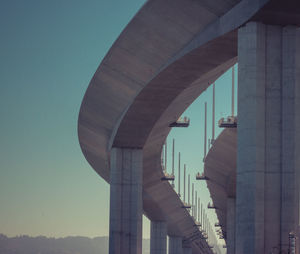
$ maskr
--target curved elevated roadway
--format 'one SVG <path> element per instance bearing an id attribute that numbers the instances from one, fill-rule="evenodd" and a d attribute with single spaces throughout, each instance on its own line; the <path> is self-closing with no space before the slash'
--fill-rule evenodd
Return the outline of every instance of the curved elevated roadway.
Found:
<path id="1" fill-rule="evenodd" d="M 109 182 L 109 160 L 111 147 L 143 148 L 143 211 L 150 220 L 167 220 L 168 235 L 179 235 L 187 239 L 191 239 L 194 253 L 210 253 L 206 242 L 200 238 L 195 237 L 194 221 L 186 210 L 181 208 L 181 201 L 169 183 L 161 181 L 162 173 L 160 157 L 163 143 L 170 130 L 169 124 L 175 121 L 194 100 L 213 82 L 237 61 L 237 28 L 250 20 L 274 22 L 283 22 L 286 17 L 286 10 L 279 8 L 278 1 L 258 0 L 225 0 L 177 0 L 167 1 L 149 0 L 141 9 L 127 26 L 113 45 L 101 63 L 91 81 L 83 99 L 78 120 L 78 133 L 81 149 L 88 162 L 99 175 Z M 289 18 L 299 21 L 299 17 L 295 15 Z"/>
<path id="2" fill-rule="evenodd" d="M 222 131 L 222 132 L 215 141 L 213 145 L 209 151 L 205 159 L 205 163 L 204 172 L 206 177 L 208 178 L 207 185 L 210 192 L 213 203 L 216 208 L 216 213 L 226 241 L 227 211 L 227 198 L 236 198 L 236 176 L 237 134 L 237 130 L 229 128 Z"/>

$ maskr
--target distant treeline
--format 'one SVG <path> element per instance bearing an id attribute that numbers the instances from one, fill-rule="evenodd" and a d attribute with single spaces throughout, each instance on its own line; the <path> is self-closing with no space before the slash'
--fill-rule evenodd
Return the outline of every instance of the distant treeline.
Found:
<path id="1" fill-rule="evenodd" d="M 57 238 L 48 238 L 43 236 L 33 237 L 26 236 L 26 235 L 14 237 L 8 237 L 0 233 L 0 254 L 108 254 L 108 237 L 98 237 L 92 238 L 77 236 L 73 237 Z M 143 240 L 143 254 L 150 254 L 150 240 Z"/>

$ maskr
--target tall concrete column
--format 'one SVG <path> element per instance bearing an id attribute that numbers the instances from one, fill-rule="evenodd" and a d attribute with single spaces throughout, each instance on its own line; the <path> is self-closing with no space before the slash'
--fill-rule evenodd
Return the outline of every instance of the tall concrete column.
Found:
<path id="1" fill-rule="evenodd" d="M 110 213 L 109 246 L 109 254 L 142 254 L 142 175 L 143 171 L 142 164 L 142 149 L 132 149 L 112 148 L 110 156 Z"/>
<path id="2" fill-rule="evenodd" d="M 192 254 L 192 248 L 190 247 L 183 247 L 183 249 L 182 254 Z"/>
<path id="3" fill-rule="evenodd" d="M 295 92 L 299 87 L 299 36 L 298 28 L 292 27 L 281 28 L 283 27 L 264 25 L 259 23 L 251 22 L 240 28 L 238 34 L 238 59 L 239 67 L 238 110 L 238 140 L 237 163 L 236 234 L 236 254 L 263 254 L 287 250 L 288 232 L 292 231 L 298 223 L 296 217 L 298 202 L 296 184 L 296 170 L 299 164 L 295 156 L 296 148 L 300 141 L 297 137 L 296 122 L 296 115 L 300 113 L 295 102 L 300 99 Z"/>
<path id="4" fill-rule="evenodd" d="M 227 250 L 227 254 L 235 254 L 235 198 L 227 198 L 227 208 L 226 217 L 226 240 Z"/>
<path id="5" fill-rule="evenodd" d="M 168 253 L 171 254 L 183 254 L 182 241 L 182 237 L 174 236 L 169 236 L 169 249 Z"/>
<path id="6" fill-rule="evenodd" d="M 162 221 L 155 222 L 157 221 L 151 221 L 150 243 L 150 254 L 166 254 L 167 246 L 167 226 L 166 222 L 160 222 Z"/>
<path id="7" fill-rule="evenodd" d="M 300 30 L 292 26 L 284 27 L 282 34 L 282 107 L 282 164 L 281 209 L 281 245 L 284 250 L 287 250 L 289 241 L 288 234 L 292 231 L 296 232 L 299 224 L 299 181 L 300 177 L 299 173 L 300 167 L 300 94 Z M 297 253 L 299 253 L 299 235 L 297 235 L 297 245 L 298 249 Z"/>

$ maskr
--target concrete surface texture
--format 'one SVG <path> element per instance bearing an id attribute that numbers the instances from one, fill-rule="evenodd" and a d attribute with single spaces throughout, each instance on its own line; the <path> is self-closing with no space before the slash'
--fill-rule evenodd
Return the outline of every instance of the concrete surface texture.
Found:
<path id="1" fill-rule="evenodd" d="M 149 0 L 127 26 L 113 45 L 97 70 L 88 87 L 81 106 L 78 123 L 78 133 L 81 149 L 87 160 L 100 176 L 110 183 L 120 168 L 114 165 L 120 160 L 115 151 L 139 150 L 142 163 L 139 167 L 143 194 L 142 202 L 144 214 L 152 221 L 166 221 L 168 235 L 175 235 L 190 243 L 193 253 L 211 253 L 206 241 L 202 239 L 199 230 L 195 230 L 195 222 L 186 210 L 181 208 L 183 203 L 168 182 L 162 182 L 161 151 L 165 139 L 170 131 L 169 124 L 175 121 L 190 104 L 213 82 L 237 61 L 238 51 L 238 28 L 251 20 L 262 22 L 272 25 L 279 23 L 285 25 L 300 25 L 300 13 L 298 1 L 294 0 L 281 1 L 277 0 L 210 0 L 181 0 L 165 1 Z M 261 205 L 248 208 L 243 200 L 237 198 L 237 234 L 241 237 L 236 243 L 237 249 L 242 251 L 249 246 L 247 253 L 261 253 L 254 251 L 262 249 L 261 238 L 266 239 L 266 246 L 272 246 L 277 236 L 264 238 L 270 228 L 278 227 L 272 224 L 273 218 L 280 216 L 275 212 L 264 227 L 264 205 L 268 211 L 279 201 L 276 197 L 277 187 L 273 187 L 269 190 L 262 187 L 271 185 L 269 181 L 278 181 L 278 173 L 265 175 L 259 171 L 248 172 L 245 162 L 245 179 L 251 179 L 249 201 L 261 201 Z M 240 117 L 244 116 L 241 132 L 239 131 L 238 137 L 248 130 L 245 119 L 251 113 L 250 126 L 257 127 L 248 133 L 258 140 L 254 147 L 239 138 L 238 153 L 245 144 L 244 154 L 239 155 L 238 163 L 242 161 L 248 151 L 258 166 L 262 159 L 270 164 L 265 168 L 271 168 L 272 147 L 270 141 L 279 143 L 277 120 L 270 119 L 273 112 L 278 120 L 275 102 L 268 100 L 270 111 L 264 118 L 258 108 L 264 100 L 259 97 L 258 104 L 248 109 L 255 97 L 248 96 Z M 279 193 L 284 197 L 281 210 L 287 210 L 280 215 L 282 229 L 281 244 L 286 244 L 286 231 L 290 230 L 290 219 L 289 215 L 293 207 L 291 199 L 296 199 L 297 183 L 290 184 L 291 168 L 297 165 L 299 156 L 289 157 L 291 148 L 295 153 L 299 150 L 297 142 L 291 147 L 290 138 L 298 135 L 298 127 L 291 130 L 287 122 L 281 144 L 287 147 L 280 163 L 286 163 L 286 170 L 280 183 L 283 187 Z M 279 69 L 273 63 L 264 65 L 261 55 L 274 56 L 268 50 L 258 49 L 257 55 L 239 47 L 241 57 L 260 59 L 256 69 L 244 59 L 245 67 L 249 66 L 249 73 L 244 72 L 245 84 L 250 93 L 254 86 L 258 93 L 261 83 L 259 67 L 263 66 L 269 79 L 279 74 L 268 69 Z M 111 194 L 111 242 L 120 240 L 120 212 L 125 206 L 119 210 L 116 200 L 121 199 L 120 194 Z M 280 78 L 289 85 L 296 83 L 296 69 L 287 63 L 286 71 L 282 70 Z M 219 196 L 224 194 L 216 184 L 214 188 L 215 197 L 225 204 L 218 217 L 223 218 L 226 225 L 226 201 L 221 201 Z M 134 212 L 140 216 L 140 197 L 128 195 L 132 198 Z M 247 197 L 247 192 L 242 188 L 247 181 L 240 177 L 237 184 L 241 197 Z M 258 123 L 261 119 L 265 128 L 274 123 L 276 127 L 266 134 L 261 132 Z M 290 108 L 297 109 L 291 105 L 298 105 L 297 101 L 290 103 L 284 103 L 281 109 L 291 113 Z M 276 31 L 267 36 L 269 44 L 278 43 Z M 286 53 L 282 57 L 297 62 L 286 46 Z M 260 135 L 274 137 L 265 142 L 259 140 Z M 295 112 L 294 117 L 294 125 L 300 127 L 298 117 Z M 289 114 L 282 113 L 281 121 L 290 119 Z M 243 36 L 239 36 L 239 44 L 247 47 L 247 40 L 241 44 Z M 232 182 L 226 187 L 228 192 L 236 182 L 229 178 Z M 135 251 L 122 253 L 140 253 L 139 242 Z M 259 184 L 260 175 L 264 175 L 264 183 Z M 274 153 L 283 152 L 275 145 Z M 120 188 L 120 184 L 114 183 L 112 188 Z M 280 101 L 290 100 L 289 94 Z M 274 159 L 274 171 L 279 167 Z M 260 151 L 266 148 L 266 153 L 261 156 Z M 257 72 L 252 79 L 246 76 Z M 270 87 L 268 94 L 276 93 Z M 263 225 L 264 230 L 258 231 L 258 227 Z M 264 39 L 260 36 L 257 45 Z M 273 45 L 270 50 L 277 53 Z M 246 236 L 248 229 L 253 233 Z M 117 248 L 110 253 L 118 253 Z M 283 44 L 292 42 L 284 40 Z M 295 96 L 298 91 L 295 87 Z M 239 106 L 245 103 L 240 101 Z"/>
<path id="2" fill-rule="evenodd" d="M 230 129 L 229 128 L 222 131 L 222 133 L 218 136 L 213 145 L 209 151 L 205 159 L 204 168 L 204 173 L 207 178 L 208 176 L 207 186 L 210 192 L 213 203 L 216 208 L 216 213 L 222 230 L 224 234 L 224 238 L 226 241 L 227 221 L 227 198 L 236 198 L 236 160 L 237 138 L 237 132 L 236 128 Z"/>
<path id="3" fill-rule="evenodd" d="M 142 150 L 138 149 L 127 149 L 113 148 L 111 151 L 111 161 L 110 194 L 110 221 L 109 230 L 110 234 L 109 243 L 109 254 L 135 253 L 142 253 L 142 180 Z"/>
<path id="4" fill-rule="evenodd" d="M 150 243 L 150 253 L 153 254 L 166 254 L 167 248 L 167 226 L 166 222 L 164 222 L 158 221 L 160 222 L 151 221 Z"/>
<path id="5" fill-rule="evenodd" d="M 288 238 L 289 232 L 296 230 L 298 226 L 299 204 L 298 192 L 295 188 L 299 181 L 296 177 L 299 166 L 295 157 L 299 141 L 295 129 L 297 125 L 295 117 L 299 109 L 294 102 L 299 99 L 296 92 L 300 87 L 299 64 L 299 28 L 290 26 L 286 27 L 265 25 L 261 23 L 251 22 L 239 29 L 238 57 L 239 67 L 238 108 L 238 132 L 236 210 L 236 253 L 270 253 L 278 250 L 288 252 Z"/>
<path id="6" fill-rule="evenodd" d="M 236 214 L 235 216 L 236 204 L 235 206 L 236 201 L 235 198 L 229 197 L 227 199 L 227 208 L 226 214 L 227 218 L 226 223 L 226 236 L 227 250 L 227 254 L 235 254 L 235 226 L 236 228 L 235 222 Z"/>
<path id="7" fill-rule="evenodd" d="M 181 237 L 173 236 L 169 236 L 169 249 L 168 253 L 171 254 L 183 254 L 182 242 L 182 238 Z"/>
<path id="8" fill-rule="evenodd" d="M 183 249 L 182 254 L 192 254 L 192 249 L 191 248 L 183 247 Z"/>

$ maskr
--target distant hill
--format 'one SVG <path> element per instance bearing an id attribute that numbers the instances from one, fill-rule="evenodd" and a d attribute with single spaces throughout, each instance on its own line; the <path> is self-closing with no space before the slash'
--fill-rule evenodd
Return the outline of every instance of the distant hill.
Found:
<path id="1" fill-rule="evenodd" d="M 108 237 L 98 237 L 92 238 L 77 236 L 73 237 L 57 238 L 49 238 L 42 236 L 35 237 L 25 236 L 27 235 L 22 236 L 12 237 L 10 238 L 0 233 L 0 254 L 108 254 Z M 143 254 L 150 254 L 150 240 L 144 238 L 143 243 Z"/>

